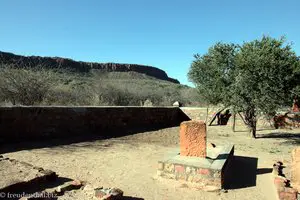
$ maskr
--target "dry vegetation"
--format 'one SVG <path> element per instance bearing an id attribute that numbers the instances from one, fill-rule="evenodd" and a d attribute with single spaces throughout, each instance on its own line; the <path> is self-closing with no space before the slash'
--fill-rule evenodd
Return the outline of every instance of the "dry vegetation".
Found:
<path id="1" fill-rule="evenodd" d="M 42 67 L 18 68 L 2 66 L 0 70 L 0 100 L 3 104 L 26 105 L 82 105 L 105 106 L 143 106 L 146 101 L 150 102 L 155 106 L 170 106 L 176 101 L 180 101 L 186 106 L 193 106 L 200 105 L 199 98 L 195 89 L 182 85 L 156 79 L 139 73 L 131 72 L 115 72 L 103 73 L 97 70 L 86 73 L 78 73 L 67 71 L 48 69 Z"/>

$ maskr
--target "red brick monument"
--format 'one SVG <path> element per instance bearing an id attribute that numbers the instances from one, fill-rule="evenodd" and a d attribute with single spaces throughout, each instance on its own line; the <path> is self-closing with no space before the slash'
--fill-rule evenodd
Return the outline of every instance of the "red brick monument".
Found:
<path id="1" fill-rule="evenodd" d="M 172 179 L 179 181 L 184 181 L 188 184 L 199 189 L 203 189 L 207 186 L 212 186 L 217 189 L 223 188 L 225 181 L 230 174 L 230 167 L 234 152 L 234 146 L 231 144 L 226 144 L 221 146 L 207 145 L 207 137 L 206 124 L 202 121 L 186 121 L 181 123 L 180 128 L 180 147 L 173 150 L 173 152 L 169 152 L 163 159 L 158 162 L 158 166 L 157 175 L 163 178 Z"/>
<path id="2" fill-rule="evenodd" d="M 183 156 L 190 156 L 201 157 L 205 158 L 207 154 L 206 153 L 206 125 L 204 122 L 200 121 L 185 121 L 187 122 L 182 122 L 180 126 L 180 155 Z"/>

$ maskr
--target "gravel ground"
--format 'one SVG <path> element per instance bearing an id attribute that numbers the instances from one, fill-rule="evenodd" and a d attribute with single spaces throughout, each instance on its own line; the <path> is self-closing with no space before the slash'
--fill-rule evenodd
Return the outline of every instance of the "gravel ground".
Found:
<path id="1" fill-rule="evenodd" d="M 160 179 L 156 175 L 157 161 L 168 151 L 179 146 L 179 127 L 168 128 L 156 131 L 140 133 L 128 136 L 103 140 L 99 140 L 73 143 L 65 145 L 58 145 L 63 141 L 59 140 L 52 140 L 52 146 L 41 148 L 33 148 L 34 145 L 24 150 L 18 150 L 17 144 L 2 147 L 1 151 L 9 149 L 10 152 L 2 155 L 30 163 L 54 171 L 62 177 L 87 181 L 89 186 L 85 189 L 68 192 L 63 196 L 57 199 L 92 199 L 91 187 L 118 187 L 124 191 L 124 195 L 133 200 L 145 199 L 154 200 L 225 200 L 233 199 L 250 200 L 256 199 L 259 200 L 272 200 L 276 199 L 273 184 L 271 177 L 271 169 L 274 162 L 279 160 L 284 162 L 287 165 L 286 172 L 289 177 L 288 169 L 291 159 L 291 150 L 296 146 L 300 144 L 300 130 L 266 130 L 257 132 L 260 138 L 256 139 L 250 138 L 247 132 L 232 132 L 231 127 L 221 126 L 212 126 L 208 128 L 208 141 L 219 145 L 228 141 L 235 144 L 235 177 L 232 177 L 232 183 L 227 193 L 223 192 L 206 192 L 188 188 L 184 183 Z"/>

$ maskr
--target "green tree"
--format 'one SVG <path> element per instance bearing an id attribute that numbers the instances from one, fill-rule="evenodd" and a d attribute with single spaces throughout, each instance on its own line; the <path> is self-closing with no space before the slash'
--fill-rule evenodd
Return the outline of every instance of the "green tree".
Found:
<path id="1" fill-rule="evenodd" d="M 195 59 L 192 64 L 190 70 L 188 74 L 189 78 L 196 86 L 201 97 L 208 103 L 212 104 L 227 103 L 224 100 L 228 95 L 227 91 L 229 86 L 233 83 L 235 66 L 235 61 L 236 55 L 238 51 L 238 46 L 234 44 L 217 43 L 217 44 L 210 48 L 209 47 L 208 53 L 201 56 L 198 54 L 194 55 Z"/>
<path id="2" fill-rule="evenodd" d="M 208 103 L 213 104 L 220 103 L 226 106 L 232 106 L 235 111 L 244 111 L 245 120 L 254 138 L 256 137 L 256 126 L 258 114 L 262 113 L 268 115 L 275 113 L 278 108 L 290 104 L 292 99 L 292 95 L 299 94 L 299 60 L 292 48 L 290 44 L 286 44 L 284 37 L 278 40 L 270 37 L 263 36 L 261 39 L 245 43 L 241 46 L 229 44 L 218 43 L 209 49 L 208 53 L 202 56 L 196 56 L 196 60 L 193 62 L 188 75 L 190 80 L 195 84 Z"/>

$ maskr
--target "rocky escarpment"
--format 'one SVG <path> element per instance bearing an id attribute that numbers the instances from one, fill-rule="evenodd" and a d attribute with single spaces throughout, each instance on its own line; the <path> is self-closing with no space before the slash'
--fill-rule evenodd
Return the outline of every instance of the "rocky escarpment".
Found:
<path id="1" fill-rule="evenodd" d="M 59 68 L 66 69 L 79 72 L 88 72 L 93 69 L 102 71 L 107 72 L 129 72 L 131 71 L 144 74 L 161 80 L 169 81 L 175 83 L 179 83 L 179 81 L 175 79 L 169 77 L 164 71 L 154 67 L 142 65 L 134 64 L 105 63 L 99 63 L 87 62 L 75 61 L 70 59 L 57 57 L 51 57 L 29 56 L 22 56 L 0 51 L 0 63 L 2 64 L 13 65 L 19 67 L 24 67 L 41 66 L 49 68 Z"/>

